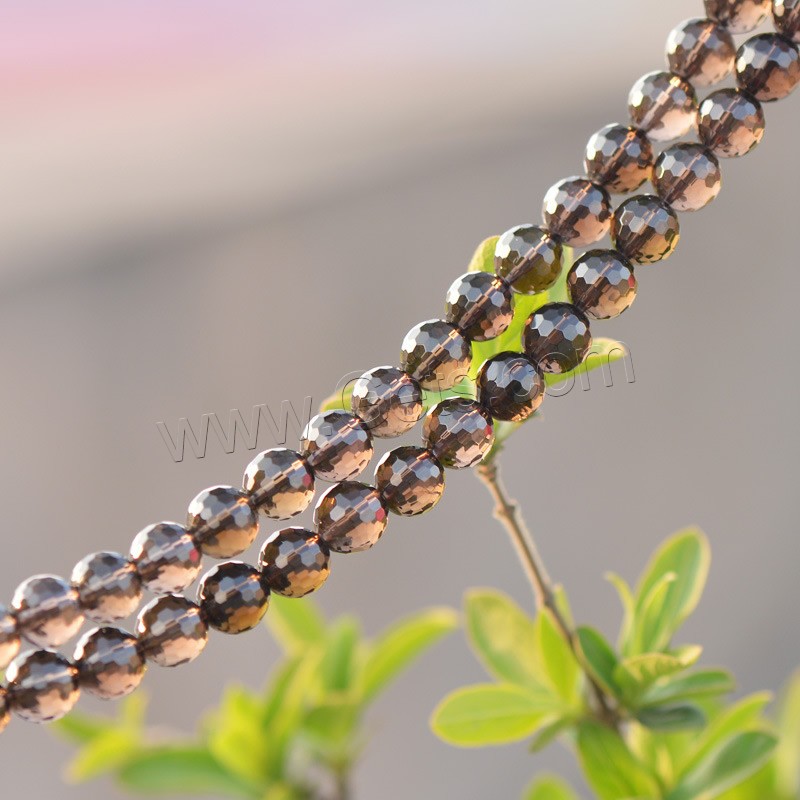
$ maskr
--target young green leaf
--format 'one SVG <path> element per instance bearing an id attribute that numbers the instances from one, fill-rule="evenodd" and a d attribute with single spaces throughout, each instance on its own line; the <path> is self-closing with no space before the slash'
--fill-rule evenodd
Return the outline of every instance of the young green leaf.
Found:
<path id="1" fill-rule="evenodd" d="M 273 594 L 270 599 L 270 609 L 266 618 L 272 634 L 289 655 L 303 652 L 307 647 L 322 643 L 326 635 L 325 622 L 314 603 L 309 599 L 286 598 Z"/>
<path id="2" fill-rule="evenodd" d="M 732 692 L 735 688 L 735 683 L 731 673 L 723 669 L 706 669 L 684 675 L 672 676 L 660 679 L 649 688 L 642 699 L 642 706 L 657 705 L 696 698 L 711 697 Z"/>
<path id="3" fill-rule="evenodd" d="M 699 728 L 703 727 L 706 721 L 705 713 L 697 706 L 690 704 L 663 706 L 644 708 L 637 712 L 636 717 L 641 724 L 653 730 L 668 732 Z"/>
<path id="4" fill-rule="evenodd" d="M 500 236 L 492 236 L 483 240 L 478 246 L 474 252 L 468 266 L 468 272 L 481 272 L 494 273 L 494 257 L 496 245 Z"/>
<path id="5" fill-rule="evenodd" d="M 619 648 L 624 652 L 628 652 L 628 644 L 631 635 L 635 614 L 635 600 L 631 589 L 626 581 L 617 574 L 611 572 L 606 574 L 606 579 L 613 585 L 617 592 L 623 607 L 623 620 L 619 636 L 618 643 Z"/>
<path id="6" fill-rule="evenodd" d="M 561 735 L 576 725 L 577 719 L 575 715 L 565 714 L 564 716 L 558 717 L 552 722 L 544 725 L 535 733 L 530 743 L 529 748 L 530 752 L 535 753 L 543 750 L 557 739 Z"/>
<path id="7" fill-rule="evenodd" d="M 578 797 L 569 785 L 562 779 L 554 775 L 542 775 L 537 778 L 526 790 L 523 796 L 523 800 L 579 800 Z"/>
<path id="8" fill-rule="evenodd" d="M 800 797 L 800 670 L 792 677 L 786 689 L 779 721 L 780 739 L 778 750 L 776 754 L 776 782 L 781 793 L 787 797 Z"/>
<path id="9" fill-rule="evenodd" d="M 323 653 L 320 670 L 323 685 L 326 690 L 332 692 L 343 692 L 350 688 L 359 677 L 357 673 L 360 667 L 358 656 L 358 650 L 360 635 L 360 627 L 355 617 L 343 616 L 330 629 Z"/>
<path id="10" fill-rule="evenodd" d="M 542 665 L 542 671 L 547 678 L 549 683 L 568 705 L 579 706 L 580 700 L 581 670 L 570 646 L 557 627 L 549 610 L 545 609 L 538 614 L 534 623 L 536 642 L 536 650 Z"/>
<path id="11" fill-rule="evenodd" d="M 618 664 L 614 671 L 614 680 L 629 701 L 638 703 L 641 698 L 656 681 L 683 671 L 694 663 L 698 659 L 702 648 L 694 647 L 678 655 L 663 653 L 646 653 L 625 659 Z"/>
<path id="12" fill-rule="evenodd" d="M 116 771 L 138 752 L 140 745 L 140 737 L 127 729 L 108 729 L 104 734 L 87 743 L 76 755 L 67 767 L 66 776 L 70 782 L 81 782 L 95 778 L 102 774 Z"/>
<path id="13" fill-rule="evenodd" d="M 608 694 L 619 697 L 621 691 L 614 676 L 614 672 L 618 665 L 618 657 L 611 646 L 599 631 L 587 626 L 579 626 L 576 632 L 578 644 L 584 657 L 585 663 L 591 673 L 592 677 Z"/>
<path id="14" fill-rule="evenodd" d="M 561 374 L 545 373 L 545 382 L 548 387 L 555 386 L 560 387 L 560 392 L 565 392 L 567 387 L 573 386 L 576 380 L 587 373 L 600 368 L 607 368 L 612 364 L 625 358 L 628 354 L 627 346 L 623 343 L 607 337 L 598 337 L 593 339 L 591 347 L 583 362 L 576 369 Z"/>

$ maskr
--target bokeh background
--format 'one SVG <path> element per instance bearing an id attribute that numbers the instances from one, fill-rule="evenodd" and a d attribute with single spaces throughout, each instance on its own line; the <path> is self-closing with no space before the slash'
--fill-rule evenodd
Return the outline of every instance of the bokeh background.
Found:
<path id="1" fill-rule="evenodd" d="M 416 321 L 440 314 L 443 294 L 480 239 L 539 216 L 541 195 L 554 180 L 579 171 L 586 137 L 607 122 L 624 119 L 626 90 L 641 73 L 661 67 L 665 34 L 678 20 L 701 13 L 701 1 L 408 0 L 404 3 L 202 0 L 191 3 L 28 0 L 3 4 L 0 57 L 2 213 L 0 219 L 0 339 L 2 343 L 1 473 L 4 502 L 0 580 L 6 597 L 31 572 L 67 573 L 91 549 L 124 549 L 137 530 L 155 520 L 182 519 L 187 501 L 204 485 L 237 482 L 251 454 L 242 445 L 227 455 L 212 434 L 205 458 L 173 463 L 155 424 L 240 409 L 323 398 L 345 373 L 395 361 L 402 336 Z M 621 611 L 603 573 L 612 568 L 632 580 L 659 539 L 690 522 L 702 524 L 713 542 L 714 561 L 707 595 L 684 637 L 706 644 L 706 661 L 733 667 L 744 691 L 778 687 L 800 663 L 797 623 L 800 534 L 798 527 L 797 211 L 799 98 L 768 107 L 764 144 L 742 161 L 724 162 L 724 190 L 711 208 L 682 218 L 683 239 L 671 261 L 639 270 L 640 296 L 628 315 L 594 329 L 629 343 L 636 376 L 546 401 L 543 418 L 513 438 L 504 458 L 508 484 L 524 506 L 554 575 L 568 587 L 577 616 L 613 634 Z M 424 519 L 394 520 L 379 548 L 360 556 L 340 559 L 320 600 L 329 614 L 356 612 L 369 632 L 428 603 L 458 605 L 465 587 L 502 586 L 529 608 L 532 599 L 503 532 L 490 518 L 490 502 L 471 474 L 449 474 L 446 498 Z M 523 745 L 475 752 L 452 750 L 429 734 L 427 716 L 446 690 L 482 677 L 460 634 L 455 635 L 420 662 L 377 707 L 356 785 L 357 798 L 516 797 L 534 773 L 547 767 L 577 779 L 570 755 L 557 748 L 532 758 Z M 151 669 L 146 682 L 153 722 L 188 731 L 230 680 L 259 685 L 278 655 L 265 631 L 236 638 L 214 636 L 202 658 L 177 672 Z M 60 774 L 71 750 L 45 730 L 17 721 L 0 741 L 3 797 L 118 798 L 110 782 L 65 787 Z M 265 426 L 258 447 L 275 444 Z"/>

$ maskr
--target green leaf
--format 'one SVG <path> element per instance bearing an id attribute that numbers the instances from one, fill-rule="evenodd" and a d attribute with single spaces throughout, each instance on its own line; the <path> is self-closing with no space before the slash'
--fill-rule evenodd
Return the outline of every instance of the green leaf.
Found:
<path id="1" fill-rule="evenodd" d="M 114 729 L 115 725 L 114 721 L 106 718 L 97 718 L 80 711 L 72 711 L 70 714 L 52 724 L 52 729 L 67 739 L 79 743 L 88 743 Z"/>
<path id="2" fill-rule="evenodd" d="M 779 724 L 780 738 L 778 750 L 776 754 L 776 782 L 782 794 L 788 797 L 797 797 L 800 793 L 800 670 L 792 677 L 787 687 L 783 701 Z"/>
<path id="3" fill-rule="evenodd" d="M 475 250 L 468 266 L 468 272 L 481 272 L 494 273 L 494 257 L 496 246 L 499 236 L 492 236 L 483 240 Z"/>
<path id="4" fill-rule="evenodd" d="M 609 365 L 625 358 L 628 354 L 627 346 L 623 343 L 613 339 L 604 337 L 593 338 L 591 348 L 583 362 L 575 369 L 562 374 L 550 373 L 544 374 L 546 386 L 568 387 L 572 386 L 577 379 L 589 372 Z"/>
<path id="5" fill-rule="evenodd" d="M 270 610 L 266 617 L 272 634 L 288 654 L 302 653 L 308 646 L 322 644 L 326 636 L 325 622 L 311 599 L 295 599 L 273 594 L 270 599 Z"/>
<path id="6" fill-rule="evenodd" d="M 613 585 L 617 592 L 623 607 L 623 620 L 620 632 L 618 644 L 621 650 L 626 651 L 626 645 L 630 638 L 634 622 L 635 612 L 635 601 L 632 591 L 626 581 L 618 575 L 614 573 L 607 573 L 605 578 Z"/>
<path id="7" fill-rule="evenodd" d="M 675 572 L 670 571 L 662 575 L 653 584 L 637 606 L 632 634 L 632 645 L 634 653 L 649 652 L 654 649 L 647 646 L 648 642 L 653 640 L 655 631 L 661 623 L 661 616 L 663 612 L 665 598 L 670 587 L 676 581 L 678 576 Z"/>
<path id="8" fill-rule="evenodd" d="M 557 627 L 551 613 L 547 608 L 538 614 L 534 623 L 537 651 L 542 664 L 543 671 L 549 680 L 549 683 L 568 705 L 580 705 L 581 670 L 570 646 Z"/>
<path id="9" fill-rule="evenodd" d="M 579 798 L 568 784 L 562 779 L 554 775 L 541 775 L 526 789 L 522 800 L 579 800 Z"/>
<path id="10" fill-rule="evenodd" d="M 330 630 L 322 659 L 320 670 L 323 685 L 327 691 L 336 692 L 342 692 L 350 688 L 357 680 L 358 661 L 357 652 L 360 636 L 360 629 L 358 621 L 354 617 L 346 616 L 337 620 Z"/>
<path id="11" fill-rule="evenodd" d="M 577 640 L 587 666 L 591 673 L 592 678 L 609 694 L 613 696 L 620 696 L 620 689 L 614 676 L 618 663 L 618 657 L 611 646 L 599 631 L 587 626 L 579 626 L 576 632 Z"/>
<path id="12" fill-rule="evenodd" d="M 67 768 L 66 777 L 71 782 L 83 782 L 97 777 L 102 774 L 113 772 L 123 765 L 137 753 L 139 746 L 139 737 L 131 731 L 123 729 L 109 729 L 101 736 L 96 738 L 84 746 L 71 761 Z"/>
<path id="13" fill-rule="evenodd" d="M 646 693 L 642 700 L 642 705 L 656 705 L 694 698 L 715 696 L 728 693 L 735 689 L 735 683 L 731 673 L 723 669 L 708 669 L 674 677 L 658 680 Z"/>
<path id="14" fill-rule="evenodd" d="M 700 656 L 701 648 L 693 647 L 677 655 L 665 653 L 646 653 L 625 659 L 618 664 L 614 671 L 614 677 L 615 681 L 629 701 L 637 702 L 646 691 L 658 680 L 681 672 L 693 664 Z"/>
<path id="15" fill-rule="evenodd" d="M 666 732 L 677 731 L 695 728 L 701 728 L 705 724 L 706 718 L 703 712 L 698 706 L 690 704 L 666 706 L 643 708 L 635 716 L 641 724 L 653 730 Z"/>
<path id="16" fill-rule="evenodd" d="M 567 714 L 543 726 L 535 733 L 529 747 L 530 752 L 534 753 L 539 752 L 544 749 L 552 743 L 563 733 L 573 727 L 576 723 L 576 716 Z"/>

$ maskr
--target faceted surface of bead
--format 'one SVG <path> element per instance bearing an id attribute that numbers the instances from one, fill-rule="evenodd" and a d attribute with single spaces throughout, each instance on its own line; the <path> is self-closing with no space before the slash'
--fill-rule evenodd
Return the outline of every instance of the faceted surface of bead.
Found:
<path id="1" fill-rule="evenodd" d="M 20 649 L 20 638 L 18 632 L 16 619 L 9 609 L 4 605 L 0 603 L 0 670 L 4 669 L 7 665 L 18 653 Z"/>
<path id="2" fill-rule="evenodd" d="M 800 43 L 800 0 L 773 0 L 773 16 L 776 29 L 782 34 L 796 43 Z"/>
<path id="3" fill-rule="evenodd" d="M 0 686 L 0 732 L 2 732 L 6 727 L 10 719 L 10 709 L 8 703 L 6 690 Z"/>
<path id="4" fill-rule="evenodd" d="M 374 488 L 358 482 L 344 481 L 330 488 L 320 499 L 314 511 L 314 520 L 318 534 L 331 550 L 341 553 L 359 552 L 371 548 L 380 538 L 386 527 L 388 514 L 379 492 Z"/>
<path id="5" fill-rule="evenodd" d="M 584 314 L 572 304 L 557 302 L 543 305 L 536 310 L 526 322 L 523 333 L 523 343 L 525 352 L 538 366 L 542 371 L 550 373 L 565 373 L 577 367 L 584 359 L 589 351 L 592 341 L 588 320 Z"/>
<path id="6" fill-rule="evenodd" d="M 612 238 L 617 249 L 630 261 L 637 263 L 654 263 L 667 258 L 674 250 L 678 242 L 680 234 L 679 222 L 675 211 L 655 195 L 637 195 L 626 200 L 617 208 L 612 227 Z"/>
<path id="7" fill-rule="evenodd" d="M 584 164 L 588 177 L 612 193 L 626 193 L 635 190 L 650 178 L 654 157 L 652 146 L 646 134 L 636 128 L 615 123 L 607 125 L 592 135 L 587 143 Z"/>
<path id="8" fill-rule="evenodd" d="M 443 391 L 453 386 L 466 376 L 470 367 L 471 350 L 469 341 L 461 334 L 455 326 L 443 320 L 428 320 L 413 327 L 404 338 L 401 349 L 401 368 L 418 381 L 424 389 Z"/>
<path id="9" fill-rule="evenodd" d="M 541 227 L 526 224 L 514 227 L 501 235 L 496 243 L 494 263 L 496 273 L 508 283 L 513 291 L 523 294 L 534 294 L 550 288 L 556 281 L 561 271 L 563 250 L 560 242 Z"/>
<path id="10" fill-rule="evenodd" d="M 254 628 L 264 616 L 269 606 L 269 590 L 260 572 L 252 566 L 238 561 L 231 561 L 216 566 L 203 577 L 198 590 L 198 600 L 204 616 L 210 626 L 224 633 L 237 634 Z"/>
<path id="11" fill-rule="evenodd" d="M 115 627 L 99 627 L 84 634 L 77 642 L 74 658 L 78 672 L 80 685 L 83 690 L 103 699 L 116 699 L 128 695 L 138 687 L 146 671 L 146 662 L 136 637 L 127 632 Z"/>
<path id="12" fill-rule="evenodd" d="M 94 621 L 107 623 L 123 619 L 137 610 L 142 594 L 142 583 L 135 566 L 128 558 L 116 552 L 98 552 L 85 557 L 75 567 L 71 577 L 72 583 L 78 593 L 80 603 L 86 617 Z"/>
<path id="13" fill-rule="evenodd" d="M 302 597 L 318 589 L 326 580 L 330 571 L 330 551 L 326 543 L 315 533 L 299 527 L 290 527 L 275 532 L 265 543 L 260 554 L 259 563 L 265 580 L 272 591 L 284 596 L 297 598 Z"/>
<path id="14" fill-rule="evenodd" d="M 642 76 L 631 88 L 628 99 L 630 117 L 636 126 L 644 130 L 651 140 L 662 142 L 679 138 L 688 132 L 696 123 L 697 102 L 694 90 L 686 80 L 672 73 L 656 71 Z"/>
<path id="15" fill-rule="evenodd" d="M 477 376 L 477 400 L 494 419 L 519 422 L 531 416 L 540 405 L 544 397 L 545 385 L 543 375 L 536 365 L 525 355 L 513 352 L 503 352 L 487 360 L 482 366 Z"/>
<path id="16" fill-rule="evenodd" d="M 136 631 L 139 638 L 141 652 L 151 661 L 162 667 L 174 667 L 194 660 L 206 646 L 208 635 L 208 628 L 198 605 L 180 595 L 169 594 L 154 599 L 142 609 L 137 620 Z"/>
<path id="17" fill-rule="evenodd" d="M 329 481 L 337 481 L 349 479 L 361 473 L 372 457 L 373 449 L 370 433 L 365 423 L 357 417 L 342 410 L 331 410 L 319 414 L 312 418 L 304 429 L 301 440 L 301 450 L 314 471 L 316 477 Z"/>
<path id="18" fill-rule="evenodd" d="M 570 270 L 567 279 L 567 284 L 573 303 L 591 319 L 608 319 L 619 315 L 631 305 L 636 296 L 637 284 L 631 264 L 616 250 L 589 250 L 576 261 Z"/>
<path id="19" fill-rule="evenodd" d="M 49 650 L 36 650 L 21 654 L 13 660 L 6 671 L 7 689 L 9 704 L 14 714 L 30 722 L 43 723 L 61 718 L 73 708 L 79 696 L 78 672 L 75 666 L 62 656 Z"/>
<path id="20" fill-rule="evenodd" d="M 736 34 L 747 33 L 753 30 L 761 24 L 769 12 L 770 6 L 770 0 L 704 0 L 706 14 L 712 19 L 724 25 L 729 32 Z"/>
<path id="21" fill-rule="evenodd" d="M 761 140 L 764 134 L 765 122 L 763 110 L 759 102 L 743 91 L 732 89 L 723 89 L 711 94 L 701 103 L 698 124 L 699 135 L 704 144 L 717 156 L 726 158 L 742 156 L 751 151 Z"/>
<path id="22" fill-rule="evenodd" d="M 401 370 L 390 366 L 383 366 L 370 370 L 358 378 L 353 385 L 352 398 L 352 410 L 368 427 L 372 435 L 382 438 L 396 437 L 410 430 L 420 419 L 423 412 L 422 391 L 418 383 Z"/>
<path id="23" fill-rule="evenodd" d="M 298 452 L 285 448 L 277 447 L 265 451 L 256 456 L 246 468 L 243 481 L 243 487 L 249 494 L 254 505 L 260 512 L 273 519 L 287 519 L 300 513 L 307 508 L 313 498 L 314 492 L 314 476 L 311 468 Z"/>
<path id="24" fill-rule="evenodd" d="M 423 439 L 425 444 L 445 467 L 457 469 L 470 467 L 481 461 L 490 450 L 494 442 L 494 433 L 491 419 L 487 412 L 475 401 L 463 398 L 452 397 L 439 402 L 430 410 L 423 423 Z"/>
<path id="25" fill-rule="evenodd" d="M 71 639 L 79 630 L 84 618 L 78 600 L 78 593 L 62 578 L 52 575 L 37 575 L 28 579 L 18 586 L 13 596 L 12 609 L 17 621 L 19 632 L 28 640 L 40 647 L 58 647 Z"/>
<path id="26" fill-rule="evenodd" d="M 560 181 L 549 188 L 543 202 L 543 220 L 548 230 L 568 245 L 577 246 L 586 246 L 600 240 L 607 232 L 610 225 L 612 213 L 609 196 L 602 187 L 586 178 L 576 176 Z"/>
<path id="27" fill-rule="evenodd" d="M 375 472 L 375 483 L 387 508 L 394 513 L 405 516 L 411 516 L 423 513 L 434 507 L 442 495 L 445 485 L 445 476 L 443 467 L 430 450 L 414 446 L 401 446 L 385 454 L 377 466 Z"/>
<path id="28" fill-rule="evenodd" d="M 254 541 L 258 533 L 258 519 L 256 510 L 247 494 L 231 486 L 214 486 L 200 492 L 189 504 L 186 527 L 188 531 L 200 547 L 203 553 L 214 558 L 231 558 L 244 552 Z"/>
<path id="29" fill-rule="evenodd" d="M 152 592 L 158 594 L 165 594 L 182 591 L 194 582 L 201 570 L 201 554 L 199 548 L 185 528 L 173 522 L 161 522 L 144 528 L 134 539 L 130 550 L 130 554 L 145 587 Z"/>
<path id="30" fill-rule="evenodd" d="M 744 42 L 737 52 L 735 64 L 737 81 L 740 87 L 762 102 L 774 101 L 788 96 L 796 87 L 800 79 L 800 57 L 797 46 L 784 37 L 776 34 L 762 34 L 752 37 Z"/>
<path id="31" fill-rule="evenodd" d="M 696 86 L 706 87 L 720 82 L 732 71 L 736 49 L 732 36 L 723 26 L 712 20 L 694 18 L 682 22 L 671 31 L 667 40 L 666 50 L 668 66 L 672 72 L 690 81 Z"/>
<path id="32" fill-rule="evenodd" d="M 660 197 L 674 209 L 680 211 L 697 211 L 709 203 L 718 195 L 721 185 L 721 173 L 719 163 L 715 156 L 702 145 L 694 143 L 682 143 L 669 147 L 660 154 L 654 167 L 653 184 Z"/>
<path id="33" fill-rule="evenodd" d="M 454 325 L 471 341 L 485 341 L 495 338 L 504 332 L 510 324 L 513 316 L 511 301 L 511 290 L 504 280 L 486 272 L 479 271 L 465 273 L 453 282 L 446 294 L 445 315 L 446 321 Z"/>

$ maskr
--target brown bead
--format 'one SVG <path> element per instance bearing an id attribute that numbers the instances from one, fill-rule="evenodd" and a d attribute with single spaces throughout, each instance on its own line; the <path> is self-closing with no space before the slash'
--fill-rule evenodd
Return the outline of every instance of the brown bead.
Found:
<path id="1" fill-rule="evenodd" d="M 770 6 L 770 0 L 704 0 L 706 14 L 712 19 L 724 25 L 730 33 L 738 34 L 747 33 L 753 30 L 763 22 L 769 12 Z"/>
<path id="2" fill-rule="evenodd" d="M 752 37 L 742 44 L 737 52 L 735 64 L 738 85 L 757 99 L 763 102 L 774 101 L 788 96 L 796 87 L 800 81 L 800 57 L 797 46 L 781 35 L 768 33 Z"/>
<path id="3" fill-rule="evenodd" d="M 617 208 L 612 227 L 612 239 L 616 247 L 626 259 L 635 263 L 654 263 L 667 258 L 674 251 L 680 236 L 680 227 L 675 211 L 655 195 L 637 195 L 626 200 Z"/>
<path id="4" fill-rule="evenodd" d="M 539 307 L 526 321 L 523 332 L 523 342 L 525 353 L 543 372 L 559 374 L 568 372 L 578 367 L 583 361 L 591 348 L 592 339 L 588 318 L 576 307 L 570 303 L 554 302 Z"/>
<path id="5" fill-rule="evenodd" d="M 573 303 L 591 319 L 607 319 L 615 317 L 624 312 L 633 302 L 636 296 L 637 282 L 630 264 L 617 250 L 589 250 L 577 260 L 568 273 L 567 283 Z"/>
<path id="6" fill-rule="evenodd" d="M 779 33 L 790 39 L 796 43 L 800 43 L 800 0 L 773 0 L 772 9 L 775 26 Z"/>
<path id="7" fill-rule="evenodd" d="M 84 618 L 79 604 L 77 592 L 62 578 L 52 575 L 37 575 L 28 579 L 17 587 L 12 600 L 12 609 L 17 621 L 19 632 L 32 643 L 40 647 L 58 647 L 71 639 L 80 629 Z"/>
<path id="8" fill-rule="evenodd" d="M 700 107 L 698 130 L 701 140 L 716 156 L 728 158 L 742 156 L 751 151 L 763 138 L 765 123 L 763 109 L 757 100 L 743 91 L 734 89 L 722 89 L 711 94 L 702 103 Z"/>
<path id="9" fill-rule="evenodd" d="M 521 422 L 535 413 L 544 398 L 545 382 L 542 373 L 534 362 L 523 354 L 507 351 L 492 357 L 483 364 L 477 376 L 477 398 L 479 403 L 494 419 L 515 422 Z"/>
<path id="10" fill-rule="evenodd" d="M 314 511 L 314 520 L 318 534 L 331 550 L 340 553 L 360 552 L 368 549 L 375 545 L 385 530 L 387 523 L 387 511 L 381 499 L 380 493 L 374 488 L 358 482 L 344 481 L 332 487 L 321 496 Z"/>
<path id="11" fill-rule="evenodd" d="M 198 592 L 198 601 L 205 619 L 211 627 L 228 634 L 238 634 L 252 629 L 261 621 L 268 609 L 270 592 L 260 572 L 250 565 L 237 561 L 231 561 L 216 566 L 203 577 Z"/>
<path id="12" fill-rule="evenodd" d="M 144 528 L 135 538 L 131 546 L 130 553 L 144 586 L 153 593 L 166 594 L 182 591 L 194 582 L 201 570 L 201 555 L 199 547 L 183 527 L 173 522 L 161 522 Z"/>
<path id="13" fill-rule="evenodd" d="M 496 274 L 507 282 L 513 291 L 522 294 L 534 294 L 550 288 L 558 278 L 563 264 L 563 249 L 559 240 L 553 237 L 543 228 L 532 225 L 521 225 L 508 230 L 499 237 L 495 250 L 494 265 Z"/>
<path id="14" fill-rule="evenodd" d="M 402 342 L 400 366 L 425 389 L 441 391 L 451 388 L 468 374 L 471 357 L 470 343 L 455 326 L 443 320 L 429 320 L 412 327 Z"/>
<path id="15" fill-rule="evenodd" d="M 609 193 L 626 193 L 635 190 L 650 178 L 654 157 L 652 145 L 644 132 L 636 128 L 615 123 L 607 125 L 592 135 L 586 146 L 584 165 L 589 178 L 604 187 Z"/>
<path id="16" fill-rule="evenodd" d="M 230 558 L 240 554 L 249 548 L 257 536 L 259 528 L 257 514 L 249 496 L 243 492 L 231 486 L 214 486 L 200 492 L 189 504 L 186 525 L 187 530 L 199 546 L 204 554 L 216 558 Z"/>
<path id="17" fill-rule="evenodd" d="M 628 99 L 629 111 L 632 120 L 637 127 L 643 129 L 651 140 L 662 142 L 679 138 L 692 129 L 696 122 L 697 102 L 695 93 L 692 87 L 684 78 L 669 72 L 657 71 L 642 76 L 631 88 Z"/>
<path id="18" fill-rule="evenodd" d="M 114 622 L 126 618 L 138 608 L 142 594 L 142 583 L 133 561 L 118 553 L 110 552 L 98 552 L 85 557 L 73 569 L 71 581 L 78 594 L 81 606 L 87 618 L 100 623 Z"/>
<path id="19" fill-rule="evenodd" d="M 702 145 L 693 143 L 681 143 L 668 148 L 660 154 L 654 167 L 653 184 L 660 197 L 674 209 L 680 211 L 696 211 L 707 205 L 718 195 L 721 185 L 721 173 L 719 163 L 715 156 Z"/>
<path id="20" fill-rule="evenodd" d="M 8 702 L 7 693 L 5 688 L 0 687 L 0 733 L 6 728 L 10 719 L 10 708 Z"/>
<path id="21" fill-rule="evenodd" d="M 367 425 L 371 434 L 380 438 L 391 438 L 399 436 L 411 429 L 419 420 L 423 413 L 422 390 L 418 383 L 401 370 L 390 366 L 382 366 L 368 371 L 358 378 L 353 385 L 351 408 L 353 412 Z"/>
<path id="22" fill-rule="evenodd" d="M 4 605 L 0 603 L 0 670 L 4 669 L 8 664 L 18 653 L 20 649 L 20 639 L 17 627 L 17 623 L 16 619 L 9 609 Z"/>
<path id="23" fill-rule="evenodd" d="M 543 204 L 543 220 L 548 230 L 567 244 L 573 246 L 586 246 L 600 240 L 608 231 L 612 215 L 610 199 L 604 188 L 586 178 L 576 176 L 562 180 L 550 187 L 545 196 Z"/>
<path id="24" fill-rule="evenodd" d="M 275 532 L 265 543 L 260 554 L 259 562 L 264 578 L 272 591 L 283 596 L 297 598 L 302 597 L 314 591 L 324 584 L 330 572 L 330 551 L 326 543 L 315 533 L 299 527 L 290 527 Z"/>
<path id="25" fill-rule="evenodd" d="M 502 334 L 509 326 L 513 317 L 511 297 L 511 289 L 505 281 L 494 275 L 481 271 L 465 273 L 454 281 L 446 293 L 445 314 L 446 321 L 456 326 L 461 333 L 472 341 L 485 341 L 493 339 Z"/>
<path id="26" fill-rule="evenodd" d="M 63 656 L 49 650 L 35 650 L 21 654 L 12 661 L 6 672 L 8 700 L 13 713 L 25 720 L 37 723 L 49 722 L 61 718 L 73 708 L 80 694 L 77 668 Z"/>
<path id="27" fill-rule="evenodd" d="M 720 82 L 732 71 L 736 49 L 732 36 L 723 26 L 709 19 L 694 18 L 682 22 L 671 31 L 667 39 L 666 52 L 669 69 L 674 73 L 690 81 L 696 86 L 706 87 Z"/>
<path id="28" fill-rule="evenodd" d="M 136 631 L 139 638 L 141 650 L 147 659 L 163 667 L 174 667 L 194 660 L 206 646 L 208 635 L 208 627 L 202 616 L 199 606 L 180 595 L 168 594 L 154 599 L 141 610 L 136 625 Z"/>
<path id="29" fill-rule="evenodd" d="M 378 464 L 375 471 L 375 483 L 388 510 L 403 516 L 411 516 L 423 513 L 434 507 L 441 497 L 445 486 L 445 476 L 443 467 L 430 450 L 414 446 L 401 446 L 385 454 Z"/>
<path id="30" fill-rule="evenodd" d="M 77 643 L 74 658 L 78 672 L 80 685 L 82 689 L 102 699 L 117 699 L 128 695 L 140 685 L 146 670 L 146 662 L 136 637 L 118 628 L 112 627 L 98 627 L 84 634 Z"/>
<path id="31" fill-rule="evenodd" d="M 244 474 L 243 487 L 250 497 L 257 510 L 272 519 L 287 519 L 304 511 L 314 497 L 314 476 L 311 468 L 298 452 L 285 448 L 277 447 L 265 451 L 256 456 L 248 465 Z"/>
<path id="32" fill-rule="evenodd" d="M 338 481 L 352 478 L 361 473 L 370 461 L 373 451 L 371 436 L 368 428 L 362 420 L 351 414 L 341 410 L 331 410 L 319 414 L 312 418 L 304 429 L 301 440 L 301 451 L 312 468 L 316 477 L 329 481 Z"/>
<path id="33" fill-rule="evenodd" d="M 464 398 L 452 397 L 439 402 L 430 410 L 423 423 L 423 442 L 444 466 L 456 469 L 471 467 L 483 459 L 492 447 L 494 440 L 492 421 L 487 412 L 475 401 Z"/>

